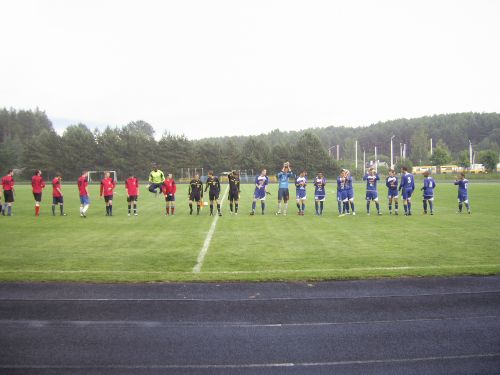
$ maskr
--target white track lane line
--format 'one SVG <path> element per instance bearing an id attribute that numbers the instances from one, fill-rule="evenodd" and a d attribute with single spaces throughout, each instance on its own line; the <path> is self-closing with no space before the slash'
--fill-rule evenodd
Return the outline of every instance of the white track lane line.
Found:
<path id="1" fill-rule="evenodd" d="M 214 217 L 213 221 L 205 239 L 203 246 L 198 255 L 196 264 L 193 268 L 192 273 L 199 273 L 201 270 L 213 236 L 219 216 L 216 214 Z M 221 208 L 222 210 L 224 200 L 229 188 L 229 183 L 226 188 L 220 201 Z"/>

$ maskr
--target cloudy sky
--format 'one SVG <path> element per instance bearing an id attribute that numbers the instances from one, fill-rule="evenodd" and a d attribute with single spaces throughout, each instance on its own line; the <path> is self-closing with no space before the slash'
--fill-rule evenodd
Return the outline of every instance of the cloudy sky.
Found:
<path id="1" fill-rule="evenodd" d="M 2 15 L 0 25 L 0 107 L 22 109 L 39 108 L 45 111 L 59 130 L 70 123 L 82 122 L 92 126 L 121 126 L 133 120 L 144 120 L 153 125 L 159 136 L 166 130 L 192 139 L 210 136 L 257 134 L 275 129 L 288 130 L 331 125 L 359 126 L 396 118 L 468 111 L 487 112 L 500 111 L 500 1 L 494 0 L 376 0 L 357 1 L 227 0 L 155 1 L 107 0 L 63 1 L 51 0 L 0 0 Z"/>

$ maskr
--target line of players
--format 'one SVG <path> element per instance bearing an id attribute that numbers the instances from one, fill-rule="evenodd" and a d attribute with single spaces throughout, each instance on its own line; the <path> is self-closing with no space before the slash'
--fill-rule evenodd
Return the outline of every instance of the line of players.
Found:
<path id="1" fill-rule="evenodd" d="M 281 171 L 277 174 L 278 186 L 278 210 L 275 215 L 286 215 L 288 210 L 289 192 L 289 179 L 295 179 L 297 214 L 303 216 L 305 212 L 307 179 L 306 172 L 302 170 L 297 177 L 292 171 L 289 162 L 285 162 Z M 412 216 L 412 195 L 415 189 L 414 177 L 404 166 L 401 171 L 401 182 L 394 170 L 390 170 L 385 182 L 388 189 L 389 213 L 398 215 L 398 205 L 399 191 L 402 195 L 405 215 Z M 203 193 L 209 191 L 210 215 L 214 215 L 214 208 L 216 204 L 218 216 L 222 216 L 220 201 L 221 186 L 219 178 L 210 170 L 204 187 L 198 174 L 190 181 L 188 190 L 190 214 L 193 215 L 193 204 L 195 204 L 198 216 L 203 203 Z M 158 196 L 158 190 L 163 193 L 166 201 L 165 215 L 175 215 L 175 205 L 176 183 L 171 173 L 166 176 L 155 166 L 150 174 L 148 190 Z M 343 169 L 337 179 L 337 199 L 339 216 L 351 214 L 355 215 L 354 196 L 354 181 L 348 170 Z M 370 168 L 363 178 L 366 183 L 366 211 L 369 216 L 371 203 L 375 204 L 377 214 L 381 215 L 377 187 L 377 183 L 381 179 L 374 169 Z M 265 201 L 268 194 L 269 179 L 265 168 L 255 179 L 255 187 L 253 198 L 251 215 L 255 215 L 258 200 L 261 204 L 261 214 L 265 213 Z M 14 184 L 13 171 L 9 170 L 6 176 L 2 177 L 1 184 L 5 203 L 0 205 L 0 211 L 3 216 L 11 216 L 14 199 Z M 100 183 L 100 197 L 105 199 L 106 216 L 113 216 L 113 198 L 116 182 L 107 171 Z M 125 184 L 128 206 L 128 215 L 138 216 L 137 202 L 139 195 L 139 181 L 133 174 L 129 174 Z M 434 189 L 437 185 L 429 172 L 424 172 L 423 203 L 424 214 L 434 214 Z M 315 215 L 322 215 L 326 196 L 326 179 L 321 171 L 314 177 L 315 198 Z M 240 191 L 240 178 L 235 170 L 228 175 L 229 185 L 229 201 L 231 214 L 238 214 Z M 77 182 L 80 199 L 80 217 L 85 218 L 90 204 L 88 189 L 88 171 L 83 171 Z M 64 209 L 64 199 L 61 184 L 62 177 L 59 172 L 52 181 L 52 215 L 56 216 L 56 207 L 59 206 L 61 216 L 66 216 Z M 471 213 L 468 197 L 468 181 L 462 172 L 453 183 L 458 186 L 458 213 L 462 212 L 464 203 L 469 214 Z M 39 216 L 43 190 L 45 186 L 41 170 L 36 170 L 32 180 L 32 189 L 35 202 L 35 216 Z"/>

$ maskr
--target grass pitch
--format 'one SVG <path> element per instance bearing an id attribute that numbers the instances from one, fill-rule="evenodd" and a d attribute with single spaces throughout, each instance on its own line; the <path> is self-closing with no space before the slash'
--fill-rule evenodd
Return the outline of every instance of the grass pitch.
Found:
<path id="1" fill-rule="evenodd" d="M 271 185 L 265 216 L 260 215 L 259 202 L 256 216 L 249 216 L 254 185 L 244 185 L 242 189 L 239 216 L 230 216 L 227 199 L 223 204 L 223 216 L 218 219 L 200 272 L 192 272 L 214 219 L 208 215 L 208 207 L 204 208 L 199 216 L 188 214 L 187 185 L 178 185 L 176 216 L 164 217 L 164 199 L 156 198 L 143 187 L 139 202 L 139 217 L 128 217 L 124 190 L 120 184 L 115 195 L 113 217 L 106 217 L 103 199 L 98 200 L 98 185 L 91 186 L 91 204 L 87 219 L 80 218 L 77 188 L 74 184 L 63 186 L 67 217 L 51 216 L 51 193 L 49 188 L 45 189 L 40 217 L 34 217 L 34 203 L 30 186 L 18 186 L 12 217 L 0 217 L 1 238 L 0 245 L 0 281 L 78 281 L 101 282 L 206 281 L 316 280 L 354 278 L 415 276 L 484 275 L 500 273 L 500 202 L 497 198 L 500 183 L 475 183 L 472 179 L 470 187 L 472 215 L 457 214 L 456 189 L 452 182 L 439 182 L 435 196 L 435 216 L 422 215 L 421 191 L 416 190 L 413 201 L 413 216 L 404 218 L 402 201 L 399 208 L 400 216 L 388 216 L 386 188 L 379 189 L 383 216 L 374 215 L 375 209 L 372 204 L 372 216 L 367 216 L 363 184 L 355 185 L 357 216 L 338 217 L 333 184 L 329 186 L 324 216 L 314 216 L 313 188 L 308 189 L 308 203 L 305 216 L 297 216 L 294 200 L 289 205 L 288 216 L 275 216 L 277 185 Z"/>

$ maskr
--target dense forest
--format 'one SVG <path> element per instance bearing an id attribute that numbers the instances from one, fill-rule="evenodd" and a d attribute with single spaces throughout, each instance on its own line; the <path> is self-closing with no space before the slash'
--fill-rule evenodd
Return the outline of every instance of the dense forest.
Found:
<path id="1" fill-rule="evenodd" d="M 284 160 L 289 160 L 296 170 L 305 169 L 313 173 L 321 169 L 328 175 L 335 175 L 342 166 L 354 170 L 355 158 L 355 141 L 358 140 L 358 174 L 362 171 L 363 150 L 366 155 L 366 161 L 374 160 L 377 147 L 377 159 L 383 162 L 390 162 L 390 137 L 394 136 L 394 159 L 397 164 L 416 165 L 440 165 L 453 163 L 467 167 L 469 163 L 469 139 L 476 154 L 474 161 L 484 163 L 490 170 L 495 169 L 500 150 L 500 113 L 459 113 L 380 122 L 366 127 L 333 127 L 313 128 L 300 131 L 281 131 L 277 129 L 257 136 L 224 137 L 194 140 L 167 132 L 156 138 L 153 126 L 144 121 L 133 121 L 121 127 L 108 127 L 103 130 L 91 130 L 84 124 L 75 124 L 67 127 L 61 136 L 56 132 L 45 112 L 38 110 L 0 109 L 0 173 L 4 174 L 7 169 L 17 169 L 22 177 L 30 177 L 34 169 L 41 169 L 49 177 L 60 171 L 67 181 L 76 179 L 82 169 L 101 170 L 109 169 L 116 170 L 120 179 L 127 173 L 131 172 L 142 178 L 146 177 L 153 163 L 158 163 L 163 170 L 172 172 L 176 176 L 186 175 L 188 171 L 213 169 L 217 173 L 234 169 L 245 170 L 256 173 L 261 168 L 278 171 Z M 406 158 L 402 161 L 400 149 L 406 145 Z M 434 144 L 432 157 L 430 153 L 430 138 Z"/>

